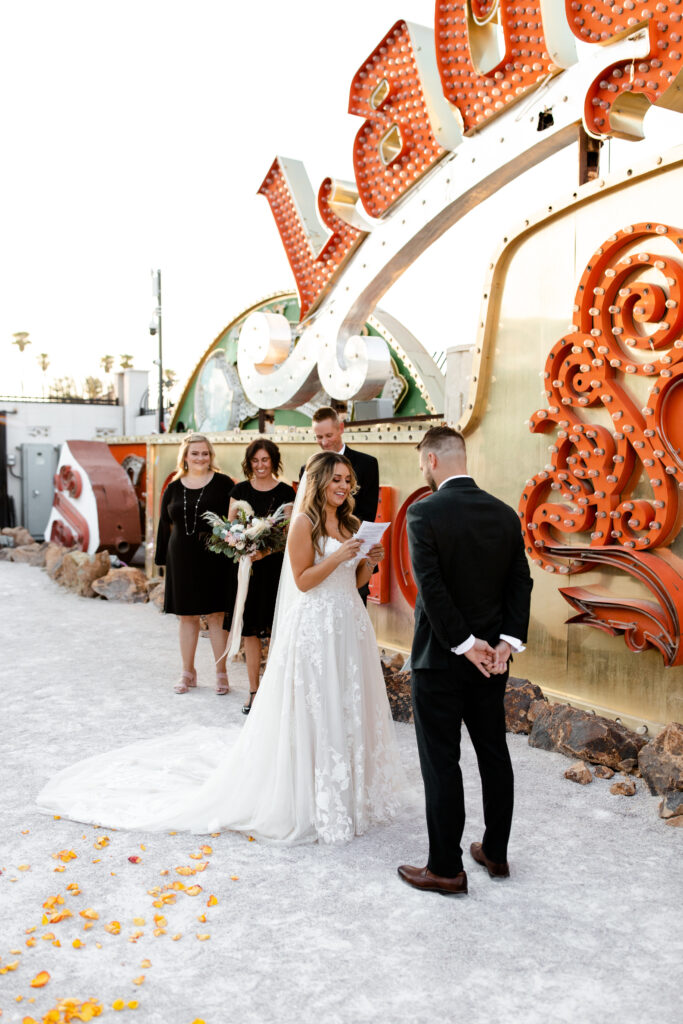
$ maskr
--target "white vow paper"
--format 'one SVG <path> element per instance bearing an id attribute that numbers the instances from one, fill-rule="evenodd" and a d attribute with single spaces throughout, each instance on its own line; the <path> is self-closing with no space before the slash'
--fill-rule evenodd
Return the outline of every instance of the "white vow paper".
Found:
<path id="1" fill-rule="evenodd" d="M 360 552 L 361 555 L 365 555 L 369 552 L 370 548 L 379 543 L 385 531 L 391 524 L 388 522 L 377 522 L 361 521 L 360 528 L 354 536 L 362 541 Z"/>

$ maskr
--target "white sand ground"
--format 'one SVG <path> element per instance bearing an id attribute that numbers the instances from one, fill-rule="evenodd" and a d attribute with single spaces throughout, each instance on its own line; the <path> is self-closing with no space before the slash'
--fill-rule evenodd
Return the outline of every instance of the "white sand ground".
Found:
<path id="1" fill-rule="evenodd" d="M 59 999 L 95 997 L 105 1009 L 101 1019 L 131 1017 L 147 1024 L 286 1022 L 456 1022 L 460 1024 L 679 1023 L 683 1018 L 683 830 L 665 827 L 641 782 L 633 799 L 611 796 L 608 781 L 581 787 L 563 780 L 566 758 L 528 748 L 525 736 L 509 737 L 517 780 L 517 807 L 510 855 L 513 874 L 508 882 L 494 882 L 467 857 L 471 895 L 456 900 L 415 892 L 396 878 L 398 863 L 425 863 L 425 832 L 421 811 L 339 847 L 271 848 L 227 832 L 215 838 L 106 831 L 40 815 L 32 801 L 50 773 L 90 753 L 192 723 L 239 727 L 247 680 L 241 665 L 232 670 L 234 692 L 225 698 L 213 695 L 209 641 L 200 641 L 200 689 L 180 697 L 171 692 L 177 669 L 176 622 L 149 606 L 129 606 L 78 598 L 63 591 L 38 569 L 0 562 L 0 815 L 0 967 L 19 960 L 17 969 L 0 976 L 1 1023 L 41 1018 Z M 201 884 L 204 892 L 159 910 L 146 890 L 179 878 L 174 867 L 199 863 L 188 856 L 208 841 L 213 849 L 206 871 L 181 881 Z M 463 758 L 469 813 L 465 843 L 480 838 L 482 823 L 476 766 L 467 741 Z M 408 774 L 417 784 L 419 775 L 413 727 L 399 724 L 398 733 Z M 60 893 L 75 916 L 53 925 L 41 925 L 44 901 Z M 59 873 L 52 855 L 64 849 L 77 853 Z M 52 976 L 45 988 L 32 990 L 29 982 L 43 969 Z M 167 934 L 154 936 L 154 913 L 168 917 Z M 111 1003 L 137 999 L 139 1007 L 116 1015 Z M 78 912 L 94 908 L 100 917 L 89 931 Z M 103 930 L 111 919 L 122 923 L 119 936 Z M 93 846 L 104 834 L 111 840 L 104 850 Z M 65 887 L 75 880 L 82 891 L 74 896 Z M 61 947 L 39 937 L 53 931 Z"/>

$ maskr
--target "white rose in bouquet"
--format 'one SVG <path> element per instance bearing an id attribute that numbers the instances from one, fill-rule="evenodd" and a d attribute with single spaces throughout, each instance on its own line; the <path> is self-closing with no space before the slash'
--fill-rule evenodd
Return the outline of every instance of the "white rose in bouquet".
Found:
<path id="1" fill-rule="evenodd" d="M 251 540 L 255 540 L 262 534 L 270 528 L 270 524 L 267 520 L 258 518 L 255 517 L 245 531 L 245 536 Z"/>

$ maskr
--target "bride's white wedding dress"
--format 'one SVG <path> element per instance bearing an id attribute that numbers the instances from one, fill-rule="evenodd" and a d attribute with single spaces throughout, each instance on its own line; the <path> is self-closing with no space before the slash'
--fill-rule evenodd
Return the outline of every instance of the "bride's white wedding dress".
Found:
<path id="1" fill-rule="evenodd" d="M 231 829 L 268 841 L 292 844 L 320 840 L 328 843 L 348 840 L 364 832 L 371 823 L 391 819 L 405 802 L 407 792 L 371 620 L 356 590 L 356 559 L 341 563 L 321 584 L 303 594 L 291 581 L 284 593 L 281 585 L 275 633 L 266 670 L 251 712 L 235 743 L 219 728 L 193 728 L 86 759 L 54 776 L 40 792 L 37 803 L 45 810 L 71 819 L 117 828 L 145 830 L 187 830 L 201 834 Z M 323 555 L 332 553 L 340 542 L 327 537 Z"/>

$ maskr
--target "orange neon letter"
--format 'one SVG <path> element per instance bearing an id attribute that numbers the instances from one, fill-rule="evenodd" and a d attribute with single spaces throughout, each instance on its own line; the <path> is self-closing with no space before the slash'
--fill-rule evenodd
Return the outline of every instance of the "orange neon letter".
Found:
<path id="1" fill-rule="evenodd" d="M 338 215 L 347 211 L 347 216 L 352 219 L 357 197 L 355 186 L 326 178 L 321 184 L 316 202 L 308 177 L 302 164 L 298 161 L 277 157 L 257 192 L 267 198 L 277 225 L 286 254 L 294 275 L 299 296 L 301 320 L 317 306 L 337 273 L 366 234 Z"/>
<path id="2" fill-rule="evenodd" d="M 435 13 L 436 56 L 444 95 L 461 112 L 466 132 L 479 127 L 548 75 L 561 70 L 550 58 L 541 13 L 541 0 L 526 0 L 525 5 L 513 6 L 493 0 L 436 0 Z M 496 15 L 501 19 L 505 43 L 505 54 L 497 63 Z M 490 62 L 492 58 L 495 64 L 483 74 L 478 68 Z"/>
<path id="3" fill-rule="evenodd" d="M 649 52 L 645 58 L 632 60 L 620 60 L 608 66 L 592 84 L 587 94 L 584 115 L 587 130 L 596 136 L 611 135 L 629 139 L 643 138 L 642 120 L 650 104 L 656 104 L 676 110 L 683 110 L 683 95 L 680 88 L 673 88 L 683 67 L 683 6 L 680 0 L 639 0 L 637 6 L 634 0 L 624 0 L 616 5 L 610 0 L 593 0 L 589 4 L 578 0 L 565 0 L 568 23 L 574 34 L 583 41 L 604 44 L 645 28 L 649 36 Z"/>
<path id="4" fill-rule="evenodd" d="M 434 56 L 433 33 L 428 29 L 401 20 L 395 24 L 354 76 L 350 89 L 349 112 L 366 119 L 354 141 L 354 169 L 359 195 L 366 212 L 375 217 L 380 216 L 414 185 L 415 181 L 447 152 L 457 146 L 461 137 L 457 116 L 442 94 Z"/>

